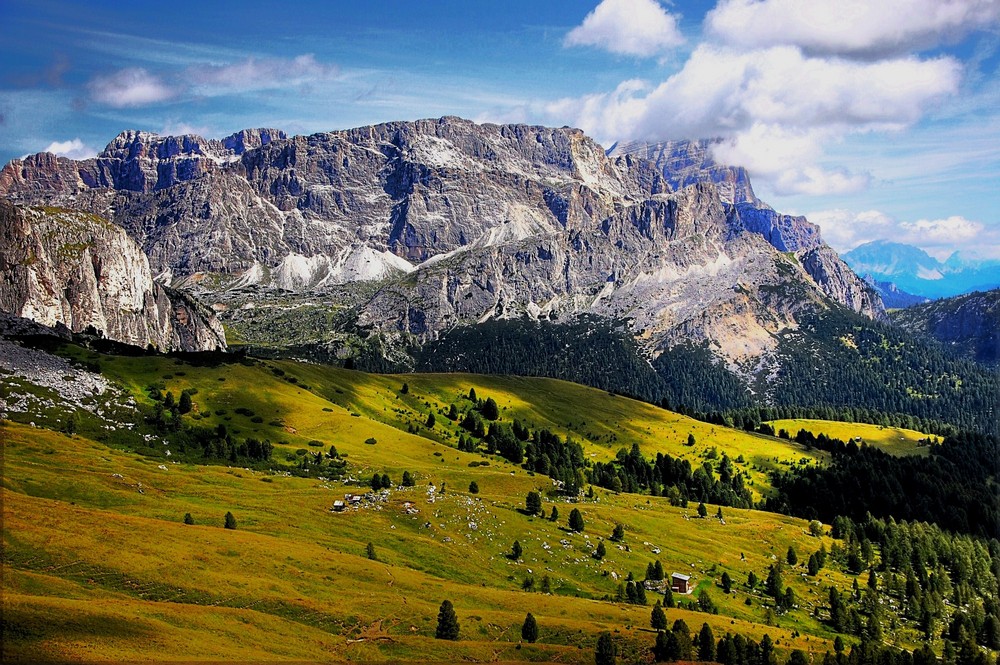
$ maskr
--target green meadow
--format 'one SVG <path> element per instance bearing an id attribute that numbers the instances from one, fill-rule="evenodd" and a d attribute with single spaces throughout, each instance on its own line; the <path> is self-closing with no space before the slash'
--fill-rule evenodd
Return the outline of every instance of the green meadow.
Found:
<path id="1" fill-rule="evenodd" d="M 64 354 L 93 364 L 137 402 L 150 403 L 149 386 L 195 393 L 184 422 L 275 442 L 274 469 L 194 464 L 166 454 L 170 446 L 155 440 L 140 454 L 84 417 L 81 433 L 71 435 L 27 424 L 30 414 L 16 414 L 0 425 L 3 454 L 4 660 L 153 660 L 201 658 L 217 660 L 510 661 L 591 663 L 597 633 L 608 629 L 634 653 L 653 646 L 650 612 L 659 594 L 649 592 L 646 607 L 613 600 L 628 573 L 642 581 L 649 563 L 659 560 L 665 572 L 692 575 L 696 595 L 676 598 L 685 603 L 708 591 L 719 614 L 668 608 L 668 621 L 682 618 L 695 632 L 707 621 L 718 638 L 730 631 L 759 639 L 768 633 L 782 653 L 795 648 L 820 655 L 831 648 L 834 633 L 813 613 L 825 606 L 828 586 L 849 589 L 853 579 L 832 563 L 811 578 L 804 573 L 808 554 L 835 543 L 827 536 L 815 537 L 804 520 L 752 510 L 722 508 L 725 519 L 697 518 L 696 505 L 675 508 L 664 498 L 595 489 L 593 498 L 569 499 L 553 491 L 552 481 L 493 456 L 456 450 L 459 428 L 445 416 L 451 404 L 467 409 L 469 389 L 498 402 L 502 421 L 518 420 L 579 441 L 589 459 L 605 461 L 636 443 L 647 458 L 661 451 L 699 463 L 726 454 L 750 477 L 755 497 L 768 494 L 767 471 L 784 466 L 819 463 L 823 459 L 792 442 L 709 425 L 634 400 L 555 380 L 463 375 L 374 375 L 288 361 L 254 361 L 205 367 L 166 357 L 112 357 L 66 346 Z M 746 587 L 749 572 L 764 580 L 770 565 L 784 558 L 790 545 L 799 553 L 799 565 L 784 571 L 784 582 L 794 590 L 798 607 L 780 616 L 760 590 Z M 333 445 L 348 465 L 341 479 L 291 475 L 299 450 L 324 451 Z M 458 642 L 434 639 L 437 609 L 444 598 L 454 602 L 462 631 Z M 348 493 L 363 493 L 373 473 L 388 474 L 394 485 L 339 513 L 331 508 Z M 556 506 L 558 521 L 524 515 L 524 499 L 529 491 L 540 491 L 546 515 Z M 539 642 L 520 643 L 520 626 L 529 610 L 539 620 Z M 566 519 L 573 508 L 583 512 L 584 532 L 569 532 Z M 894 639 L 911 647 L 918 640 L 901 627 Z M 626 528 L 623 542 L 606 540 L 618 522 Z M 591 555 L 603 538 L 608 552 L 602 561 Z M 524 547 L 519 561 L 508 556 L 515 539 Z M 724 572 L 735 581 L 728 595 L 719 586 Z M 225 513 L 236 516 L 236 530 L 222 528 Z M 398 485 L 405 471 L 415 479 L 412 488 Z M 425 427 L 429 413 L 436 413 L 434 428 Z"/>

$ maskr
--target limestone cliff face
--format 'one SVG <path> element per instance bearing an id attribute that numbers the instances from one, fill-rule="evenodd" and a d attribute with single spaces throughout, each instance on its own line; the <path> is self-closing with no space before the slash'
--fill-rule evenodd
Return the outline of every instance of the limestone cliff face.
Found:
<path id="1" fill-rule="evenodd" d="M 161 287 L 153 281 L 147 259 L 135 242 L 120 228 L 92 214 L 60 209 L 21 208 L 0 200 L 0 310 L 50 326 L 62 324 L 76 333 L 92 327 L 111 339 L 143 347 L 151 345 L 161 350 L 212 350 L 226 347 L 222 326 L 207 309 L 190 298 Z"/>
<path id="2" fill-rule="evenodd" d="M 0 194 L 21 202 L 57 204 L 98 214 L 126 229 L 147 254 L 153 272 L 165 281 L 198 282 L 215 291 L 253 285 L 303 292 L 360 280 L 380 280 L 381 288 L 359 310 L 360 322 L 390 336 L 431 338 L 452 326 L 506 316 L 546 317 L 591 312 L 625 320 L 651 355 L 682 339 L 709 340 L 729 359 L 753 356 L 774 347 L 774 333 L 795 325 L 798 312 L 836 302 L 873 317 L 882 316 L 881 302 L 823 243 L 817 228 L 802 218 L 780 215 L 755 198 L 745 171 L 713 163 L 708 142 L 618 146 L 609 153 L 577 129 L 490 124 L 446 117 L 287 138 L 277 130 L 249 130 L 220 141 L 124 132 L 95 159 L 77 162 L 42 155 L 10 163 L 0 174 Z"/>

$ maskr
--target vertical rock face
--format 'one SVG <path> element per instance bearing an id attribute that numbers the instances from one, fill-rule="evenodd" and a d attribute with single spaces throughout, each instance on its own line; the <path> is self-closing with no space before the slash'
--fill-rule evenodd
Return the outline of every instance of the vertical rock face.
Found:
<path id="1" fill-rule="evenodd" d="M 92 214 L 58 209 L 26 209 L 0 201 L 0 310 L 52 327 L 61 323 L 76 333 L 91 327 L 111 339 L 143 347 L 151 345 L 161 350 L 211 350 L 225 348 L 224 333 L 220 324 L 210 312 L 189 298 L 161 287 L 153 281 L 146 257 L 132 239 L 120 228 Z"/>

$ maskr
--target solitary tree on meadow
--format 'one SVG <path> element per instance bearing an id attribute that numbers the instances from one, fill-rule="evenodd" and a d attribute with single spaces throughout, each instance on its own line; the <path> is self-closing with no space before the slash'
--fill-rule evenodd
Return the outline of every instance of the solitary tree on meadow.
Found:
<path id="1" fill-rule="evenodd" d="M 615 665 L 617 657 L 617 649 L 609 632 L 602 632 L 598 638 L 595 651 L 595 665 Z"/>
<path id="2" fill-rule="evenodd" d="M 585 524 L 581 512 L 575 508 L 571 512 L 569 517 L 568 526 L 572 531 L 581 532 L 585 530 Z"/>
<path id="3" fill-rule="evenodd" d="M 237 524 L 235 517 L 232 513 L 227 511 L 224 518 L 224 528 L 236 530 Z"/>
<path id="4" fill-rule="evenodd" d="M 537 622 L 533 615 L 529 612 L 527 614 L 521 630 L 522 639 L 527 642 L 532 643 L 536 641 L 538 636 L 538 629 Z"/>
<path id="5" fill-rule="evenodd" d="M 440 639 L 457 640 L 460 632 L 460 626 L 453 605 L 450 600 L 444 600 L 439 609 L 435 638 Z"/>

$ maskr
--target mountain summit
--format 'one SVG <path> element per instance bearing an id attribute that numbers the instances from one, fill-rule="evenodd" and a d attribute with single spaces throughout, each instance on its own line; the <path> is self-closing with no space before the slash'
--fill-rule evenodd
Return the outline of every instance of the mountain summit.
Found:
<path id="1" fill-rule="evenodd" d="M 291 137 L 277 130 L 246 130 L 221 141 L 124 131 L 95 159 L 76 161 L 40 154 L 9 163 L 0 174 L 0 195 L 19 202 L 55 204 L 102 215 L 125 229 L 145 250 L 154 273 L 167 283 L 198 285 L 209 298 L 225 303 L 246 289 L 299 293 L 350 292 L 354 324 L 377 334 L 390 344 L 424 343 L 455 327 L 506 317 L 554 320 L 589 312 L 622 324 L 651 357 L 682 341 L 705 341 L 732 366 L 770 352 L 780 331 L 796 328 L 800 314 L 839 305 L 877 319 L 885 315 L 878 297 L 822 241 L 818 229 L 803 218 L 780 215 L 754 197 L 746 172 L 709 163 L 704 142 L 619 146 L 609 154 L 578 129 L 482 124 L 450 117 Z M 375 288 L 351 289 L 362 282 Z"/>

